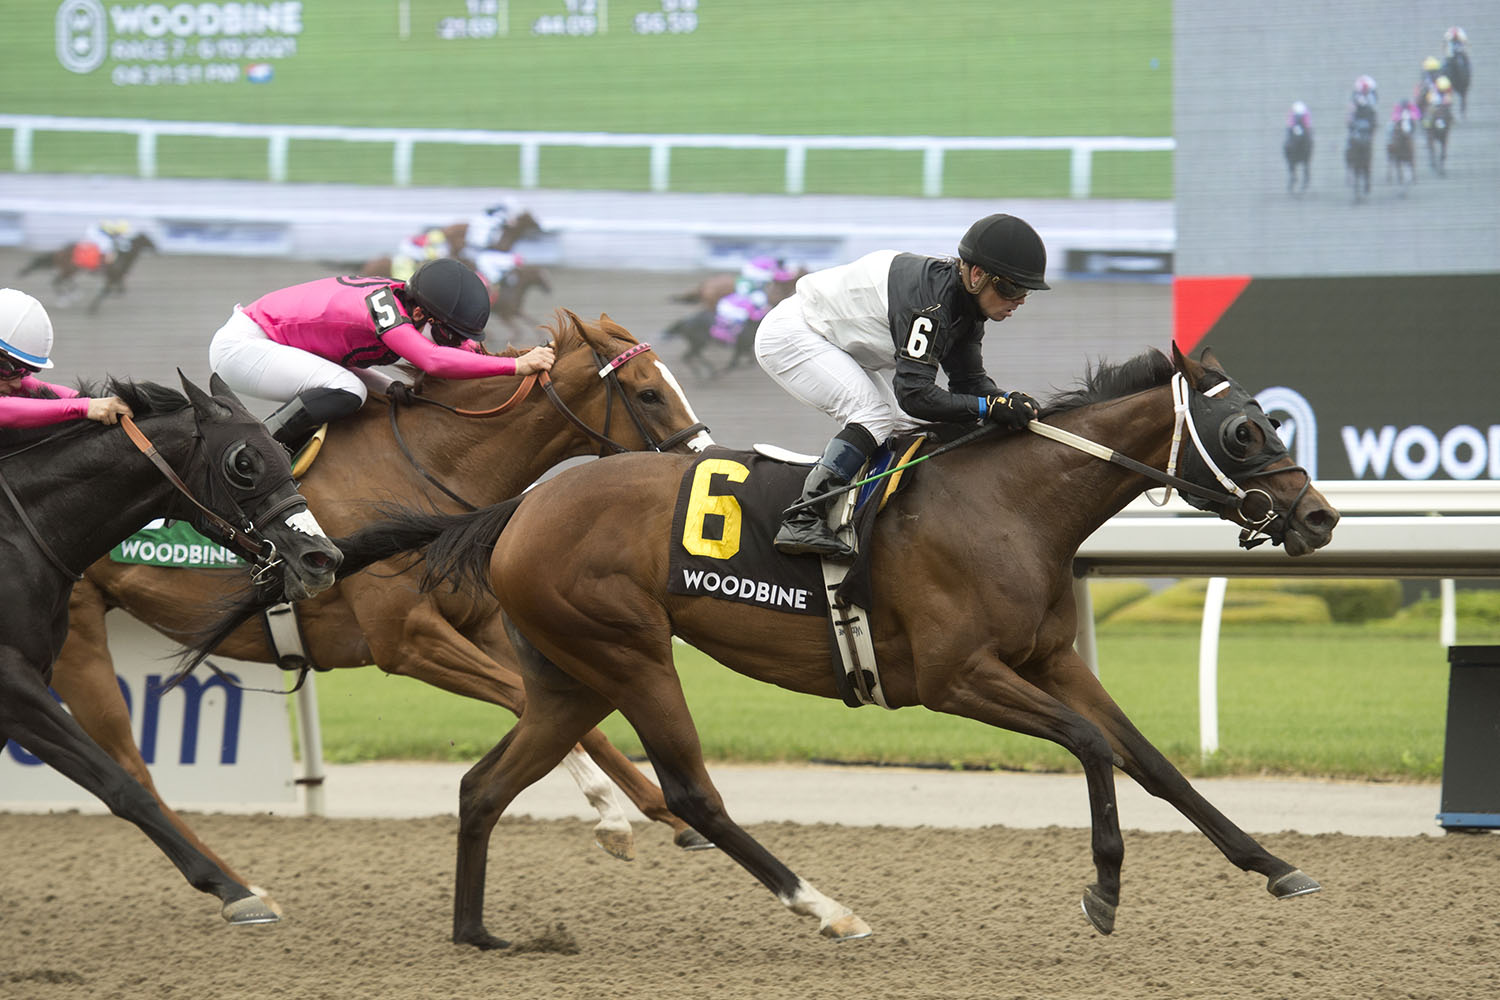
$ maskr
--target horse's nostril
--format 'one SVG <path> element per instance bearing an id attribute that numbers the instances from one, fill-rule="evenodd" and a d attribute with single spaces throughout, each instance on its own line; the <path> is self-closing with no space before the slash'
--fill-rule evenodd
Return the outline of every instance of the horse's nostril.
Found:
<path id="1" fill-rule="evenodd" d="M 1338 512 L 1328 507 L 1318 507 L 1304 515 L 1303 520 L 1307 525 L 1318 530 L 1331 531 L 1339 519 Z"/>
<path id="2" fill-rule="evenodd" d="M 311 569 L 318 571 L 328 571 L 336 566 L 335 560 L 330 553 L 318 551 L 306 553 L 303 559 L 304 565 Z"/>

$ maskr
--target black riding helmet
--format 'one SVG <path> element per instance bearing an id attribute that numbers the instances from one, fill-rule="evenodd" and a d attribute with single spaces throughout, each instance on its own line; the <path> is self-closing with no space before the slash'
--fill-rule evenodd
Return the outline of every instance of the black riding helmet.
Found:
<path id="1" fill-rule="evenodd" d="M 405 284 L 411 303 L 423 308 L 436 324 L 467 339 L 479 341 L 485 338 L 485 327 L 490 315 L 489 295 L 481 278 L 459 260 L 449 257 L 427 261 L 418 267 Z"/>
<path id="2" fill-rule="evenodd" d="M 972 225 L 959 243 L 959 256 L 964 261 L 984 268 L 988 273 L 1006 278 L 1027 289 L 1047 290 L 1051 287 L 1045 282 L 1046 250 L 1041 238 L 1032 227 L 1023 220 L 1007 214 L 994 214 L 981 219 Z"/>

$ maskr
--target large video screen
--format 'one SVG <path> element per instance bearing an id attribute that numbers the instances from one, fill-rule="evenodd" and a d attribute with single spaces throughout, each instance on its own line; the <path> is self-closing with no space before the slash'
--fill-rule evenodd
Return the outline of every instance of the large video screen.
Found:
<path id="1" fill-rule="evenodd" d="M 1280 417 L 1297 457 L 1323 479 L 1463 479 L 1500 477 L 1500 414 L 1492 382 L 1500 350 L 1500 95 L 1481 53 L 1500 33 L 1500 4 L 1488 2 L 1345 2 L 1314 4 L 1269 0 L 1261 3 L 1177 3 L 1174 12 L 1174 106 L 1176 221 L 1176 338 L 1179 346 L 1212 345 L 1233 362 L 1231 368 Z M 1312 137 L 1308 169 L 1292 172 L 1285 148 L 1295 123 Z M 1398 162 L 1403 116 L 1411 123 L 1411 163 Z M 1460 50 L 1469 57 L 1467 81 L 1454 66 Z"/>

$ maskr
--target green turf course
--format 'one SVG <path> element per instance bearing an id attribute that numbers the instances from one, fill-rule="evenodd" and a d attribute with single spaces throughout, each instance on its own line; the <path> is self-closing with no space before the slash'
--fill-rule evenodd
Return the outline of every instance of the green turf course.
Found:
<path id="1" fill-rule="evenodd" d="M 11 113 L 201 121 L 560 131 L 976 136 L 1169 135 L 1171 130 L 1171 5 L 1169 0 L 1068 0 L 1021 8 L 959 0 L 868 0 L 859 4 L 699 0 L 692 33 L 638 34 L 633 15 L 654 5 L 611 3 L 607 33 L 579 37 L 534 35 L 537 18 L 566 11 L 562 0 L 510 0 L 507 34 L 489 38 L 439 39 L 438 21 L 465 12 L 464 0 L 412 0 L 410 38 L 400 39 L 394 0 L 322 0 L 302 4 L 298 31 L 264 62 L 274 70 L 269 83 L 247 83 L 245 70 L 255 58 L 191 59 L 199 35 L 187 37 L 189 57 L 171 58 L 173 37 L 114 31 L 109 41 L 159 41 L 168 48 L 164 60 L 106 58 L 100 68 L 81 74 L 63 69 L 56 52 L 58 3 L 47 0 L 8 10 L 6 58 L 0 61 L 0 90 Z M 1066 151 L 952 154 L 945 167 L 944 194 L 961 197 L 1059 197 L 1068 194 Z M 807 161 L 808 193 L 920 194 L 920 153 L 813 151 Z M 673 190 L 764 192 L 782 191 L 783 158 L 776 152 L 703 150 L 673 155 Z M 540 167 L 543 187 L 643 190 L 649 185 L 646 150 L 544 150 Z M 258 141 L 162 138 L 158 154 L 161 176 L 265 179 L 264 144 Z M 515 148 L 417 147 L 413 184 L 514 186 L 520 173 Z M 390 146 L 293 142 L 289 162 L 292 181 L 390 183 Z M 134 174 L 134 140 L 126 136 L 47 134 L 36 136 L 33 170 Z M 1093 190 L 1096 197 L 1171 197 L 1171 159 L 1168 153 L 1114 153 L 1095 156 Z M 232 83 L 115 85 L 119 67 L 209 65 L 229 66 Z M 144 4 L 103 4 L 108 20 Z M 10 142 L 3 141 L 0 169 L 12 169 Z"/>
<path id="2" fill-rule="evenodd" d="M 1196 626 L 1112 627 L 1107 623 L 1098 630 L 1103 682 L 1141 730 L 1187 774 L 1275 774 L 1435 781 L 1441 774 L 1448 670 L 1445 650 L 1437 643 L 1435 622 L 1397 626 L 1386 622 L 1357 625 L 1226 627 L 1220 646 L 1220 752 L 1206 764 L 1198 759 Z M 812 759 L 1054 771 L 1078 771 L 1077 760 L 1053 744 L 916 708 L 890 712 L 871 707 L 852 710 L 835 701 L 795 694 L 733 674 L 688 647 L 678 646 L 678 668 L 708 759 L 734 761 L 805 761 Z M 414 681 L 364 669 L 323 673 L 317 678 L 325 752 L 329 760 L 410 759 L 477 760 L 513 723 L 505 710 L 454 697 Z M 613 742 L 634 756 L 642 751 L 633 731 L 617 713 L 602 726 Z M 1462 619 L 1459 632 L 1462 642 L 1496 642 Z"/>

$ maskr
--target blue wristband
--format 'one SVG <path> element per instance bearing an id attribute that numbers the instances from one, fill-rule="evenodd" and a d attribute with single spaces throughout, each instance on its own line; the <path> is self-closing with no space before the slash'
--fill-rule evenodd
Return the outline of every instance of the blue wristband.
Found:
<path id="1" fill-rule="evenodd" d="M 978 396 L 978 405 L 979 415 L 981 419 L 986 417 L 988 409 L 988 399 L 984 396 Z"/>

